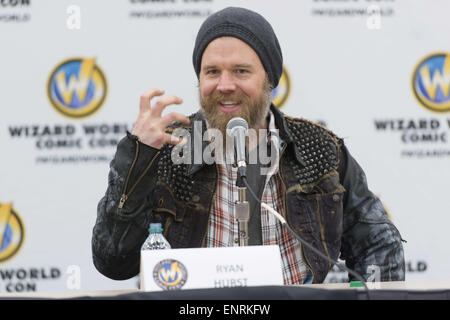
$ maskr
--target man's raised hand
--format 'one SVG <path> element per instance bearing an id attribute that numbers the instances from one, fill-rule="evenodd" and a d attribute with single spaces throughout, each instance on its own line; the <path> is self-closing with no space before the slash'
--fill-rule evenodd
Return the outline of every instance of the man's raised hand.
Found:
<path id="1" fill-rule="evenodd" d="M 152 89 L 141 95 L 140 100 L 140 109 L 132 134 L 138 137 L 140 142 L 155 148 L 160 149 L 163 145 L 167 143 L 175 145 L 181 142 L 183 140 L 166 132 L 166 128 L 175 121 L 187 124 L 190 123 L 189 119 L 183 114 L 175 112 L 171 112 L 163 116 L 162 113 L 165 108 L 170 105 L 182 103 L 182 99 L 176 96 L 164 96 L 158 99 L 153 103 L 150 101 L 155 97 L 164 95 L 164 91 L 159 89 Z"/>

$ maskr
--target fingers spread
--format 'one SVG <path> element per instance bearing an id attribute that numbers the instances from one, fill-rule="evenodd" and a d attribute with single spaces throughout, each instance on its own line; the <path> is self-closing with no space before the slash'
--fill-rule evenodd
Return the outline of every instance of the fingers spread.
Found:
<path id="1" fill-rule="evenodd" d="M 164 94 L 164 90 L 156 89 L 158 88 L 154 88 L 149 90 L 140 96 L 140 111 L 143 112 L 149 110 L 150 110 L 150 101 L 153 97 L 158 96 L 160 96 Z"/>
<path id="2" fill-rule="evenodd" d="M 152 109 L 151 110 L 152 116 L 161 116 L 163 109 L 169 105 L 176 104 L 180 104 L 182 103 L 182 99 L 176 96 L 164 96 L 156 101 L 153 105 Z"/>

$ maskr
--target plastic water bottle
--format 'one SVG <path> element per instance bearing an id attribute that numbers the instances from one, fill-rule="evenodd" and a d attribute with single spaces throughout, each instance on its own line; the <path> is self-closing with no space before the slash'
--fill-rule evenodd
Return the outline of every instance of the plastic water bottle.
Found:
<path id="1" fill-rule="evenodd" d="M 149 228 L 149 235 L 146 240 L 143 244 L 141 248 L 141 250 L 150 250 L 167 249 L 171 249 L 171 247 L 169 243 L 163 235 L 162 233 L 163 229 L 161 223 L 150 223 Z"/>

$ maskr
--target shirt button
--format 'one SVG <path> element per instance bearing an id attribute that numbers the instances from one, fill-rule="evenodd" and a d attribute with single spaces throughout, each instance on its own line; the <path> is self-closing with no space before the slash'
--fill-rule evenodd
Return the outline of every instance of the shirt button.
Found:
<path id="1" fill-rule="evenodd" d="M 200 199 L 201 198 L 197 195 L 195 195 L 192 197 L 192 201 L 194 202 L 198 202 Z"/>
<path id="2" fill-rule="evenodd" d="M 237 238 L 235 238 L 234 241 L 235 243 L 239 243 L 239 239 Z"/>
<path id="3" fill-rule="evenodd" d="M 337 202 L 337 200 L 338 202 L 340 198 L 339 195 L 335 194 L 333 196 L 333 201 Z"/>

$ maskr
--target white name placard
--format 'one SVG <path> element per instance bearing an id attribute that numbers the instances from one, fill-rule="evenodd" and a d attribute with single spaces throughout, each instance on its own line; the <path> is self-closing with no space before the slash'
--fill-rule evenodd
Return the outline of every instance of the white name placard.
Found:
<path id="1" fill-rule="evenodd" d="M 283 285 L 283 281 L 281 265 L 281 255 L 277 245 L 266 246 L 225 247 L 221 248 L 199 248 L 141 251 L 140 279 L 141 283 L 141 290 L 148 291 L 178 290 L 183 289 L 213 288 L 273 285 Z"/>

